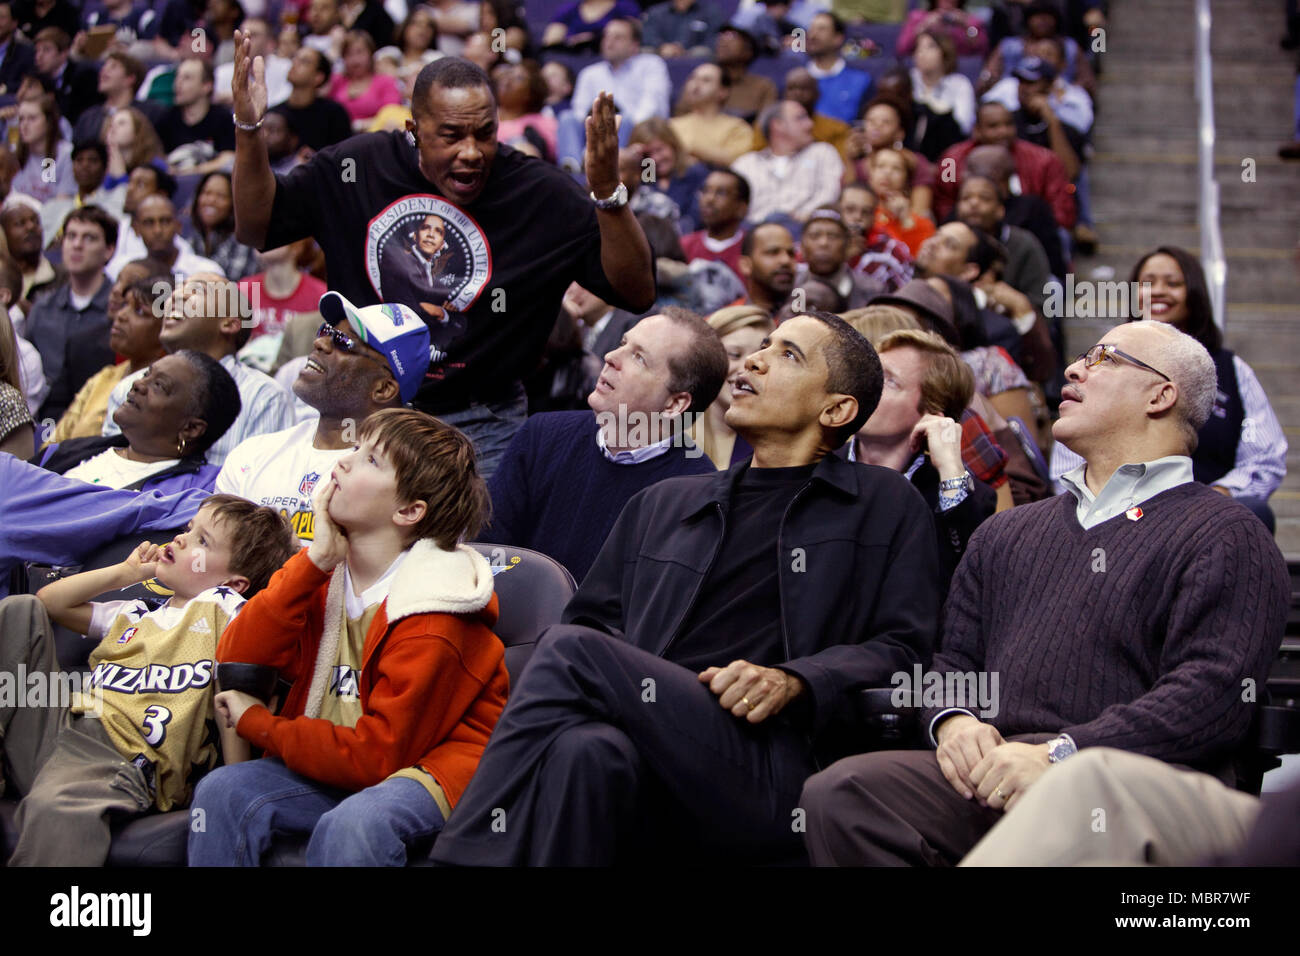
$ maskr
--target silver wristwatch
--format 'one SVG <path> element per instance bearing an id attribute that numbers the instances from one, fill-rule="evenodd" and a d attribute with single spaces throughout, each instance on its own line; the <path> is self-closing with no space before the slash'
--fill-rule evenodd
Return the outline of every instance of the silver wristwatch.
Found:
<path id="1" fill-rule="evenodd" d="M 615 210 L 621 208 L 627 204 L 629 199 L 626 185 L 621 182 L 609 197 L 603 199 L 599 198 L 592 191 L 590 195 L 598 210 Z"/>
<path id="2" fill-rule="evenodd" d="M 1063 734 L 1048 742 L 1048 759 L 1051 764 L 1059 763 L 1076 753 L 1078 749 L 1073 739 L 1069 735 Z"/>
<path id="3" fill-rule="evenodd" d="M 954 494 L 958 491 L 964 488 L 969 493 L 973 491 L 973 480 L 969 472 L 967 472 L 961 476 L 956 478 L 944 479 L 940 482 L 940 490 L 945 493 Z"/>

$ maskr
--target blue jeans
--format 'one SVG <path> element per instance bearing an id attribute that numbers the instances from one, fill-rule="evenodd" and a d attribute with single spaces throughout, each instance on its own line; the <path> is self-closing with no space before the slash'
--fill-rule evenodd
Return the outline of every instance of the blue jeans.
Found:
<path id="1" fill-rule="evenodd" d="M 217 768 L 200 782 L 194 795 L 187 858 L 190 866 L 257 866 L 277 835 L 311 834 L 305 855 L 308 866 L 405 866 L 409 846 L 441 830 L 444 822 L 441 811 L 428 790 L 413 779 L 393 778 L 354 794 L 330 787 L 289 770 L 278 758 L 264 758 Z"/>
<path id="2" fill-rule="evenodd" d="M 527 396 L 522 384 L 518 384 L 512 397 L 502 401 L 489 403 L 471 403 L 467 408 L 436 415 L 440 420 L 457 428 L 470 438 L 475 447 L 479 472 L 485 480 L 491 477 L 511 439 L 527 418 Z"/>

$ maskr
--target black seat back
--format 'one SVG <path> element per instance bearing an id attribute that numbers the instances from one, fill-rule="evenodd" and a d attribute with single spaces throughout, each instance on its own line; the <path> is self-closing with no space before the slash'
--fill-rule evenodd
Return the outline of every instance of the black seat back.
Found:
<path id="1" fill-rule="evenodd" d="M 504 545 L 470 543 L 491 564 L 499 603 L 499 619 L 493 630 L 506 646 L 506 666 L 513 686 L 531 654 L 537 638 L 545 628 L 560 621 L 561 612 L 576 590 L 576 581 L 565 567 L 548 556 L 529 549 Z"/>

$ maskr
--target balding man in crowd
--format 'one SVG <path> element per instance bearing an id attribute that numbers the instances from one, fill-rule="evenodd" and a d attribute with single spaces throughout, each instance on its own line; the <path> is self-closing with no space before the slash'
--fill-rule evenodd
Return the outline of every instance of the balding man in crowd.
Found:
<path id="1" fill-rule="evenodd" d="M 941 643 L 929 675 L 896 675 L 893 682 L 904 702 L 919 706 L 920 728 L 936 751 L 898 751 L 848 757 L 809 779 L 803 791 L 809 853 L 816 864 L 954 865 L 1028 793 L 1077 752 L 1108 747 L 1207 772 L 1232 783 L 1232 762 L 1250 727 L 1256 700 L 1242 688 L 1263 685 L 1283 634 L 1290 593 L 1286 564 L 1266 530 L 1250 511 L 1193 480 L 1190 455 L 1213 404 L 1217 378 L 1212 358 L 1196 340 L 1161 322 L 1136 322 L 1116 327 L 1069 367 L 1055 437 L 1086 460 L 1065 478 L 1070 493 L 998 514 L 977 529 L 952 582 Z M 1094 839 L 1087 817 L 1056 821 L 1080 842 Z M 937 706 L 926 688 L 936 677 L 948 688 Z"/>
<path id="2" fill-rule="evenodd" d="M 725 472 L 668 479 L 636 495 L 627 504 L 560 623 L 544 632 L 499 722 L 474 778 L 433 849 L 434 861 L 465 865 L 569 865 L 668 860 L 784 861 L 803 856 L 795 820 L 802 779 L 861 733 L 855 703 L 860 689 L 887 682 L 889 673 L 923 663 L 937 622 L 938 565 L 932 520 L 920 495 L 897 472 L 848 463 L 832 453 L 864 423 L 882 393 L 880 364 L 867 341 L 837 316 L 815 313 L 791 318 L 763 341 L 734 379 L 727 423 L 751 444 L 754 456 Z"/>
<path id="3" fill-rule="evenodd" d="M 766 148 L 746 153 L 733 163 L 733 168 L 749 181 L 751 189 L 749 220 L 760 223 L 774 214 L 802 222 L 813 209 L 834 203 L 838 198 L 844 169 L 840 156 L 832 145 L 813 141 L 812 122 L 805 107 L 792 100 L 784 100 L 763 110 L 758 125 L 768 144 Z"/>
<path id="4" fill-rule="evenodd" d="M 492 523 L 479 540 L 533 548 L 563 563 L 577 580 L 582 580 L 624 505 L 637 492 L 671 476 L 714 473 L 713 465 L 686 434 L 694 417 L 704 412 L 717 396 L 728 371 L 727 355 L 715 331 L 699 316 L 680 308 L 643 318 L 622 335 L 621 342 L 604 356 L 604 367 L 587 401 L 591 411 L 555 412 L 532 416 L 516 435 L 489 484 L 493 507 Z"/>
<path id="5" fill-rule="evenodd" d="M 155 307 L 167 309 L 159 334 L 160 345 L 170 353 L 186 348 L 200 351 L 219 361 L 234 379 L 240 393 L 242 409 L 232 426 L 207 452 L 208 462 L 220 466 L 234 447 L 251 436 L 285 429 L 294 423 L 292 404 L 285 392 L 272 378 L 243 364 L 237 357 L 238 350 L 247 342 L 251 332 L 251 315 L 237 285 L 215 273 L 196 273 L 171 291 L 170 299 L 159 301 Z M 113 420 L 113 413 L 126 399 L 133 384 L 147 369 L 122 379 L 109 396 L 103 432 L 106 437 L 120 431 Z"/>

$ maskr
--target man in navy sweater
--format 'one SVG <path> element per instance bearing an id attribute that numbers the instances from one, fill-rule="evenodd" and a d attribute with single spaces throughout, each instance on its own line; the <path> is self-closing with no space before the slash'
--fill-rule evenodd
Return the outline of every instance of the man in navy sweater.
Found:
<path id="1" fill-rule="evenodd" d="M 622 508 L 635 493 L 668 477 L 711 473 L 715 467 L 685 433 L 684 417 L 702 414 L 718 395 L 728 371 L 727 355 L 716 333 L 701 317 L 683 309 L 673 307 L 643 319 L 627 330 L 618 346 L 604 356 L 605 365 L 587 402 L 593 411 L 552 412 L 531 416 L 512 440 L 489 484 L 493 507 L 492 523 L 479 540 L 530 548 L 552 556 L 582 581 Z"/>
<path id="2" fill-rule="evenodd" d="M 830 453 L 861 427 L 882 394 L 882 367 L 868 342 L 840 318 L 822 312 L 795 316 L 776 329 L 733 380 L 727 423 L 750 443 L 754 455 L 726 472 L 671 478 L 639 493 L 628 502 L 559 625 L 547 629 L 516 686 L 473 778 L 433 849 L 434 862 L 467 865 L 566 865 L 708 860 L 714 864 L 804 859 L 799 788 L 812 771 L 862 741 L 861 691 L 926 662 L 938 620 L 939 572 L 933 521 L 922 496 L 892 469 L 847 462 Z"/>
<path id="3" fill-rule="evenodd" d="M 816 864 L 883 865 L 955 865 L 992 826 L 1038 786 L 1058 789 L 1054 764 L 1107 747 L 1150 758 L 1146 765 L 1190 767 L 1233 782 L 1233 760 L 1251 725 L 1256 688 L 1263 685 L 1283 635 L 1290 590 L 1286 564 L 1265 528 L 1248 509 L 1193 480 L 1190 455 L 1214 402 L 1217 372 L 1209 354 L 1196 340 L 1163 323 L 1146 321 L 1119 326 L 1068 367 L 1055 437 L 1086 460 L 1063 479 L 1071 492 L 997 514 L 977 529 L 951 583 L 941 644 L 929 673 L 898 683 L 905 701 L 920 706 L 921 732 L 936 750 L 864 754 L 839 761 L 806 782 L 801 804 L 808 812 L 807 845 Z M 1064 807 L 1038 839 L 1056 845 L 1096 840 L 1094 805 L 1119 815 L 1121 803 Z"/>

